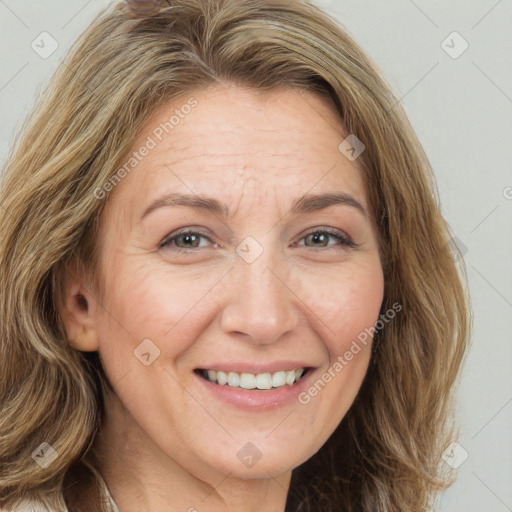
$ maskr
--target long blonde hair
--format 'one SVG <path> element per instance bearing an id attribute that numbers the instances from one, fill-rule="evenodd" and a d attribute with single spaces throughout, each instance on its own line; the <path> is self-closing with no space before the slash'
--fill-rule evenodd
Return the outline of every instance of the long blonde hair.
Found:
<path id="1" fill-rule="evenodd" d="M 369 204 L 377 222 L 385 281 L 384 312 L 398 302 L 404 310 L 375 337 L 373 360 L 354 404 L 322 449 L 293 471 L 286 511 L 425 512 L 436 492 L 452 484 L 453 477 L 443 472 L 441 453 L 456 437 L 451 415 L 452 389 L 468 344 L 471 322 L 464 268 L 455 264 L 449 228 L 440 213 L 436 186 L 429 163 L 400 105 L 375 66 L 334 20 L 306 1 L 250 0 L 174 0 L 143 17 L 119 1 L 101 13 L 73 46 L 17 138 L 3 171 L 0 195 L 0 504 L 16 508 L 24 499 L 53 511 L 68 511 L 69 500 L 75 499 L 73 510 L 113 510 L 113 506 L 99 501 L 106 491 L 95 468 L 92 446 L 103 422 L 103 395 L 110 388 L 96 353 L 80 353 L 69 346 L 59 312 L 63 268 L 72 259 L 94 273 L 99 259 L 97 239 L 100 215 L 108 198 L 99 201 L 93 191 L 102 188 L 119 168 L 144 121 L 158 106 L 218 82 L 228 82 L 258 91 L 285 87 L 318 93 L 333 102 L 346 133 L 356 135 L 367 148 L 360 158 Z M 65 487 L 70 475 L 81 468 L 98 490 L 87 507 Z M 40 467 L 31 455 L 46 442 L 58 453 L 49 467 Z"/>

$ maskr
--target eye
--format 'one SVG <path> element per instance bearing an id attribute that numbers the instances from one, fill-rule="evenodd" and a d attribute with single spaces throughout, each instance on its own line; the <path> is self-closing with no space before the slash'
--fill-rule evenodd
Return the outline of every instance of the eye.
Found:
<path id="1" fill-rule="evenodd" d="M 309 242 L 316 245 L 310 246 L 303 244 L 308 247 L 317 248 L 325 248 L 329 247 L 329 243 L 329 238 L 338 240 L 338 245 L 342 245 L 353 248 L 357 246 L 354 242 L 340 231 L 327 228 L 321 228 L 314 231 L 305 236 L 302 240 Z M 331 245 L 337 245 L 335 244 L 330 244 Z"/>
<path id="2" fill-rule="evenodd" d="M 211 243 L 213 243 L 209 237 L 199 232 L 190 230 L 185 230 L 166 238 L 160 243 L 159 247 L 164 248 L 172 246 L 177 248 L 177 252 L 188 252 L 205 246 L 201 244 L 201 239 L 204 239 Z"/>
<path id="3" fill-rule="evenodd" d="M 179 252 L 189 252 L 206 247 L 211 242 L 216 248 L 218 245 L 213 243 L 210 237 L 198 231 L 194 231 L 189 228 L 180 232 L 173 234 L 162 241 L 159 246 L 161 248 L 171 248 Z M 341 245 L 353 248 L 358 246 L 354 242 L 340 231 L 328 228 L 323 228 L 313 231 L 301 239 L 314 245 L 311 246 L 304 243 L 305 246 L 318 249 L 327 248 L 333 245 Z M 337 240 L 338 244 L 329 244 L 329 239 L 333 239 Z M 206 243 L 201 244 L 201 239 L 205 240 Z"/>

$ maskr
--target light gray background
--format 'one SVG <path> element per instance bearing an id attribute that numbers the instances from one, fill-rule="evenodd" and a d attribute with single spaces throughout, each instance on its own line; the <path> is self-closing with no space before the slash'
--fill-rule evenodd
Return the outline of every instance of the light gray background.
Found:
<path id="1" fill-rule="evenodd" d="M 459 381 L 457 415 L 461 430 L 460 447 L 456 452 L 456 462 L 466 450 L 468 458 L 459 466 L 457 483 L 443 495 L 439 509 L 443 512 L 512 511 L 512 318 L 512 0 L 435 1 L 419 0 L 317 0 L 336 17 L 376 62 L 399 97 L 415 128 L 435 170 L 444 215 L 454 234 L 467 249 L 464 258 L 468 271 L 475 315 L 473 345 Z M 35 102 L 36 94 L 49 78 L 69 46 L 108 0 L 0 0 L 0 109 L 2 120 L 0 127 L 0 161 L 4 161 L 17 128 Z M 44 31 L 50 33 L 60 46 L 50 57 L 42 59 L 30 45 Z M 470 44 L 468 50 L 454 60 L 440 45 L 455 30 Z M 463 41 L 452 37 L 446 42 L 452 53 L 461 50 Z"/>

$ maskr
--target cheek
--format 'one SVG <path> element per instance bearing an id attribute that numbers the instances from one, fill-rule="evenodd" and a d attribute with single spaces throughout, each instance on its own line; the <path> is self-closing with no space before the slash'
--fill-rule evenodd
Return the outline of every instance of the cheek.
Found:
<path id="1" fill-rule="evenodd" d="M 332 271 L 319 275 L 303 275 L 300 280 L 300 295 L 312 313 L 311 320 L 320 334 L 329 354 L 331 362 L 350 348 L 354 340 L 366 339 L 369 345 L 372 337 L 367 334 L 375 324 L 378 319 L 384 293 L 384 280 L 381 266 L 378 259 L 372 259 L 364 264 L 348 264 L 338 271 Z M 365 348 L 364 342 L 360 347 Z"/>
<path id="2" fill-rule="evenodd" d="M 331 319 L 332 329 L 337 335 L 332 347 L 338 356 L 350 350 L 357 351 L 354 347 L 354 343 L 363 350 L 370 345 L 374 327 L 378 318 L 383 298 L 383 284 L 378 275 L 370 276 L 366 279 L 359 279 L 346 285 L 345 290 L 338 296 L 337 307 Z M 348 359 L 352 357 L 347 354 Z"/>
<path id="3" fill-rule="evenodd" d="M 109 292 L 105 299 L 104 310 L 100 330 L 101 353 L 106 365 L 111 361 L 114 368 L 120 365 L 121 360 L 132 362 L 135 350 L 143 340 L 150 339 L 161 354 L 172 359 L 189 348 L 207 323 L 207 309 L 212 309 L 211 302 L 214 296 L 215 286 L 222 277 L 222 272 L 195 271 L 181 268 L 176 271 L 170 270 L 168 266 L 160 264 L 130 265 L 129 257 L 123 269 L 119 266 L 115 278 L 108 278 L 105 287 Z"/>
<path id="4" fill-rule="evenodd" d="M 301 287 L 303 296 L 308 298 L 308 306 L 314 314 L 311 321 L 322 338 L 324 349 L 327 353 L 324 365 L 317 372 L 317 377 L 310 387 L 299 398 L 299 402 L 310 411 L 307 431 L 312 438 L 318 439 L 319 448 L 323 439 L 332 433 L 352 404 L 359 390 L 367 370 L 371 354 L 371 346 L 375 323 L 378 319 L 384 292 L 384 281 L 380 264 L 378 260 L 365 266 L 348 265 L 339 273 L 331 273 L 330 278 L 315 276 L 315 280 L 310 280 L 311 276 L 303 277 Z"/>
<path id="5" fill-rule="evenodd" d="M 173 360 L 191 347 L 216 314 L 218 314 L 215 297 L 222 292 L 226 268 L 211 267 L 207 269 L 191 266 L 173 270 L 165 263 L 155 263 L 137 264 L 137 258 L 125 258 L 122 265 L 113 265 L 119 271 L 108 276 L 105 287 L 109 292 L 104 305 L 105 313 L 100 334 L 101 352 L 106 364 L 112 359 L 114 366 L 120 366 L 122 360 L 132 362 L 135 350 L 144 339 L 152 340 L 158 350 Z M 308 322 L 320 336 L 331 361 L 349 350 L 352 341 L 367 329 L 374 325 L 378 317 L 383 295 L 383 278 L 380 264 L 377 260 L 358 264 L 348 264 L 338 270 L 325 268 L 319 271 L 290 272 L 287 277 L 299 302 L 295 307 L 303 309 L 302 314 L 308 318 Z"/>

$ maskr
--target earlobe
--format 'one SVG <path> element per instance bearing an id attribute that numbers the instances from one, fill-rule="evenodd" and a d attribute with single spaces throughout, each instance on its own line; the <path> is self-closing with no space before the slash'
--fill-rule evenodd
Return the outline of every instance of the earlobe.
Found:
<path id="1" fill-rule="evenodd" d="M 96 351 L 99 347 L 99 338 L 97 330 L 97 313 L 98 309 L 96 301 L 92 295 L 71 272 L 65 270 L 63 292 L 64 294 L 62 307 L 60 313 L 70 345 L 77 350 L 84 351 Z"/>
<path id="2" fill-rule="evenodd" d="M 82 351 L 97 351 L 99 347 L 99 341 L 97 331 L 92 329 L 81 326 L 76 329 L 72 338 L 68 336 L 68 340 L 70 345 L 77 350 Z"/>

